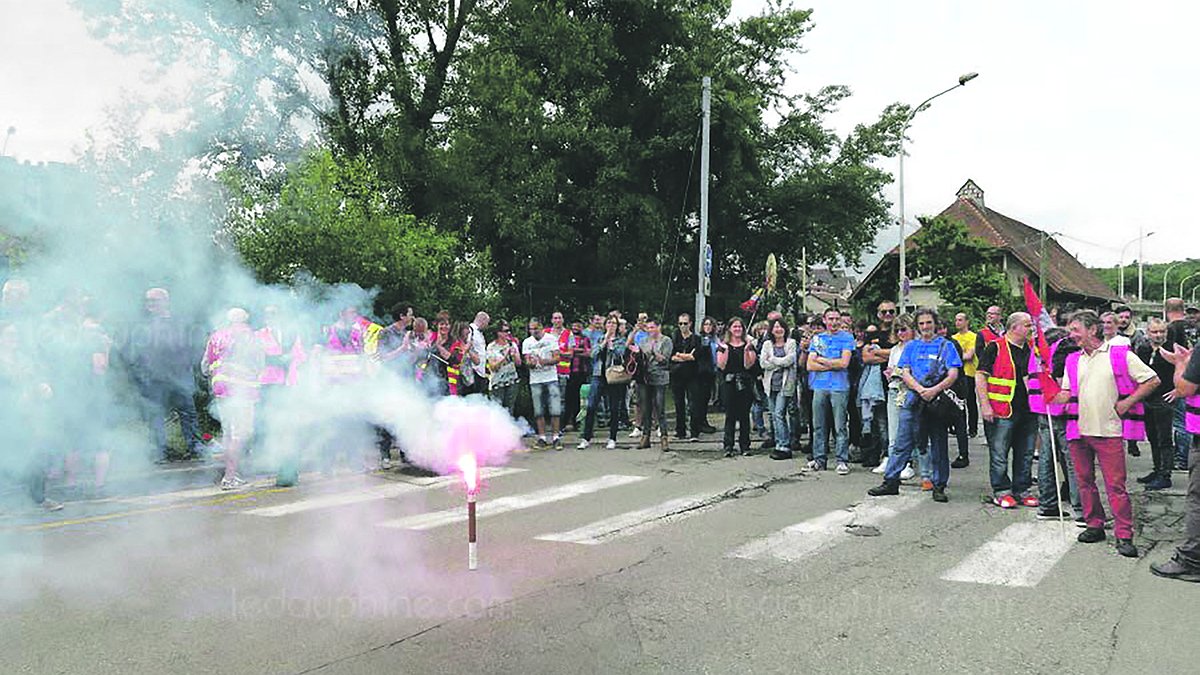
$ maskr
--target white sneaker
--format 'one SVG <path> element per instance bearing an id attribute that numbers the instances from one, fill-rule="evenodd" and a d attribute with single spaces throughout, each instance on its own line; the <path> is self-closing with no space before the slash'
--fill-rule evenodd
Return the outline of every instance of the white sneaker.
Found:
<path id="1" fill-rule="evenodd" d="M 913 478 L 916 474 L 915 470 L 910 466 L 906 466 L 902 471 L 900 475 L 900 480 L 909 480 Z"/>
<path id="2" fill-rule="evenodd" d="M 821 470 L 820 464 L 815 459 L 810 461 L 806 464 L 806 468 L 811 471 L 817 471 Z"/>
<path id="3" fill-rule="evenodd" d="M 382 459 L 380 467 L 384 470 L 388 470 L 392 468 L 392 463 L 390 457 Z"/>
<path id="4" fill-rule="evenodd" d="M 662 431 L 660 428 L 656 428 L 653 433 L 653 439 L 656 441 L 661 440 L 662 436 Z"/>
<path id="5" fill-rule="evenodd" d="M 629 438 L 641 438 L 642 432 L 640 428 L 635 427 L 629 434 Z"/>
<path id="6" fill-rule="evenodd" d="M 611 450 L 612 450 L 616 449 L 617 445 L 616 446 L 616 441 L 611 439 L 607 441 L 606 448 L 606 449 Z"/>
<path id="7" fill-rule="evenodd" d="M 881 475 L 885 474 L 886 470 L 886 466 L 887 462 L 883 461 L 876 467 L 872 469 L 872 473 Z"/>
<path id="8" fill-rule="evenodd" d="M 839 462 L 836 467 L 836 473 L 842 476 L 850 474 L 850 467 L 844 462 Z"/>
<path id="9" fill-rule="evenodd" d="M 589 439 L 581 439 L 575 448 L 578 450 L 583 450 L 589 447 L 590 443 Z"/>

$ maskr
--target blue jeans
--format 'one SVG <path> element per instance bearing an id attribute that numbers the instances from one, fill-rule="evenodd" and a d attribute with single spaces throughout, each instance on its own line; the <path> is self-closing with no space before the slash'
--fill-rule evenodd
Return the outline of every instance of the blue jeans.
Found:
<path id="1" fill-rule="evenodd" d="M 1185 421 L 1186 403 L 1185 399 L 1178 399 L 1175 403 L 1173 423 L 1173 431 L 1175 454 L 1174 461 L 1176 467 L 1187 467 L 1190 450 L 1192 446 L 1192 435 L 1187 431 Z"/>
<path id="2" fill-rule="evenodd" d="M 849 391 L 814 390 L 813 395 L 813 448 L 814 460 L 822 465 L 826 464 L 828 452 L 828 432 L 830 425 L 827 413 L 832 412 L 832 423 L 836 445 L 836 458 L 838 462 L 849 462 L 849 437 L 848 428 L 849 420 L 848 411 Z"/>
<path id="3" fill-rule="evenodd" d="M 1041 441 L 1041 449 L 1039 457 L 1039 503 L 1044 508 L 1053 509 L 1059 505 L 1059 486 L 1053 463 L 1053 454 L 1057 454 L 1060 468 L 1059 477 L 1064 473 L 1067 479 L 1072 506 L 1080 513 L 1081 505 L 1073 464 L 1065 435 L 1065 419 L 1056 417 L 1053 421 L 1053 453 L 1051 446 L 1051 427 L 1045 415 L 1038 415 L 1038 428 Z"/>
<path id="4" fill-rule="evenodd" d="M 948 433 L 946 425 L 923 416 L 910 401 L 909 404 L 901 408 L 897 438 L 885 469 L 885 481 L 894 482 L 900 481 L 900 473 L 908 464 L 915 449 L 927 444 L 929 449 L 927 454 L 932 465 L 931 480 L 936 487 L 943 488 L 947 485 L 950 471 L 948 452 Z"/>
<path id="5" fill-rule="evenodd" d="M 530 387 L 535 419 L 547 416 L 554 418 L 560 417 L 562 413 L 562 395 L 558 380 L 544 383 L 531 383 Z"/>
<path id="6" fill-rule="evenodd" d="M 771 412 L 772 430 L 776 447 L 780 450 L 790 448 L 790 424 L 791 396 L 786 396 L 783 391 L 768 394 L 768 402 Z"/>
<path id="7" fill-rule="evenodd" d="M 1021 497 L 1028 495 L 1033 485 L 1033 443 L 1037 441 L 1038 427 L 1038 419 L 1031 413 L 1014 413 L 1012 417 L 1005 419 L 998 417 L 992 422 L 983 424 L 992 428 L 988 435 L 989 444 L 988 448 L 991 462 L 991 491 L 994 496 L 1014 495 Z M 1013 449 L 1013 479 L 1008 479 L 1008 464 L 1009 448 Z"/>
<path id="8" fill-rule="evenodd" d="M 1037 431 L 1037 418 L 1031 413 L 1018 413 L 1014 412 L 1010 418 L 997 418 L 989 424 L 991 431 L 988 435 L 990 455 L 990 481 L 994 496 L 999 497 L 1008 494 L 1012 494 L 1021 497 L 1029 495 L 1032 484 L 1032 475 L 1033 453 Z M 1013 473 L 1011 481 L 1008 474 L 1009 451 L 1011 447 Z"/>

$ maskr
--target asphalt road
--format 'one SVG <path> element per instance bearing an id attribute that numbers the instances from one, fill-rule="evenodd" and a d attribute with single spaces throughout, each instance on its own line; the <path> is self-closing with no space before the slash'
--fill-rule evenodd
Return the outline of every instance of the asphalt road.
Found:
<path id="1" fill-rule="evenodd" d="M 971 467 L 952 473 L 949 504 L 935 504 L 914 485 L 897 497 L 866 498 L 878 477 L 858 468 L 849 476 L 803 473 L 800 461 L 774 462 L 764 456 L 722 459 L 715 443 L 677 445 L 682 451 L 637 450 L 624 438 L 621 448 L 530 452 L 516 456 L 506 470 L 487 479 L 479 501 L 480 569 L 467 571 L 464 493 L 458 482 L 415 478 L 395 472 L 306 478 L 296 489 L 276 489 L 266 482 L 237 493 L 218 494 L 199 471 L 150 480 L 150 492 L 71 503 L 58 514 L 0 516 L 0 673 L 549 673 L 582 672 L 759 673 L 766 672 L 1191 673 L 1199 660 L 1200 587 L 1151 577 L 1147 564 L 1165 557 L 1177 525 L 1177 496 L 1136 501 L 1150 538 L 1139 535 L 1143 558 L 1123 559 L 1107 544 L 1078 545 L 1073 524 L 1037 523 L 1032 509 L 1004 511 L 980 503 L 988 480 L 981 446 Z M 1129 460 L 1131 477 L 1149 470 L 1149 457 Z"/>

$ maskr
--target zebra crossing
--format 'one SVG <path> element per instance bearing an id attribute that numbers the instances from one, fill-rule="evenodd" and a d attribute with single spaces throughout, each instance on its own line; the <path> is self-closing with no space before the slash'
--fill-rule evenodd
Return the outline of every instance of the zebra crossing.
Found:
<path id="1" fill-rule="evenodd" d="M 642 536 L 662 528 L 680 527 L 683 521 L 701 519 L 738 502 L 735 495 L 748 486 L 744 483 L 674 497 L 658 490 L 660 478 L 622 473 L 600 475 L 522 491 L 501 480 L 492 485 L 479 501 L 477 518 L 484 519 L 540 509 L 552 509 L 560 521 L 576 511 L 562 508 L 565 502 L 579 503 L 592 499 L 582 513 L 604 512 L 603 517 L 555 531 L 534 530 L 527 534 L 530 540 L 571 546 L 594 547 Z M 793 563 L 843 550 L 852 551 L 878 531 L 857 534 L 895 521 L 906 522 L 921 518 L 921 508 L 934 508 L 925 493 L 915 491 L 878 499 L 864 496 L 860 502 L 802 519 L 781 529 L 746 533 L 746 538 L 722 554 L 727 559 L 766 564 Z M 1038 586 L 1073 547 L 1074 531 L 1064 531 L 1057 523 L 1018 520 L 989 537 L 990 528 L 980 529 L 979 541 L 964 541 L 966 554 L 939 575 L 943 582 L 1014 588 Z M 257 518 L 282 518 L 376 502 L 401 501 L 416 494 L 454 486 L 456 477 L 442 477 L 404 482 L 393 482 L 241 509 L 239 514 Z M 385 530 L 428 532 L 465 522 L 467 513 L 461 505 L 442 509 L 435 499 L 428 510 L 380 519 L 372 526 Z M 486 468 L 484 478 L 498 479 L 526 474 L 524 484 L 535 482 L 524 468 Z M 624 492 L 619 499 L 601 498 L 614 489 L 633 486 L 645 489 Z M 978 516 L 974 509 L 963 517 Z"/>

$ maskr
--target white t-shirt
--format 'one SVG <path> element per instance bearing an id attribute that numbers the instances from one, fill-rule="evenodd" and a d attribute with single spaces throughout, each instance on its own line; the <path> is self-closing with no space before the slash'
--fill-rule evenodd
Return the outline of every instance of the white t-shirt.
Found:
<path id="1" fill-rule="evenodd" d="M 522 343 L 522 352 L 525 357 L 536 356 L 542 361 L 543 365 L 535 366 L 530 363 L 530 384 L 537 384 L 557 382 L 557 360 L 552 358 L 552 354 L 558 351 L 559 347 L 558 339 L 547 330 L 540 341 L 532 336 L 526 338 Z"/>

